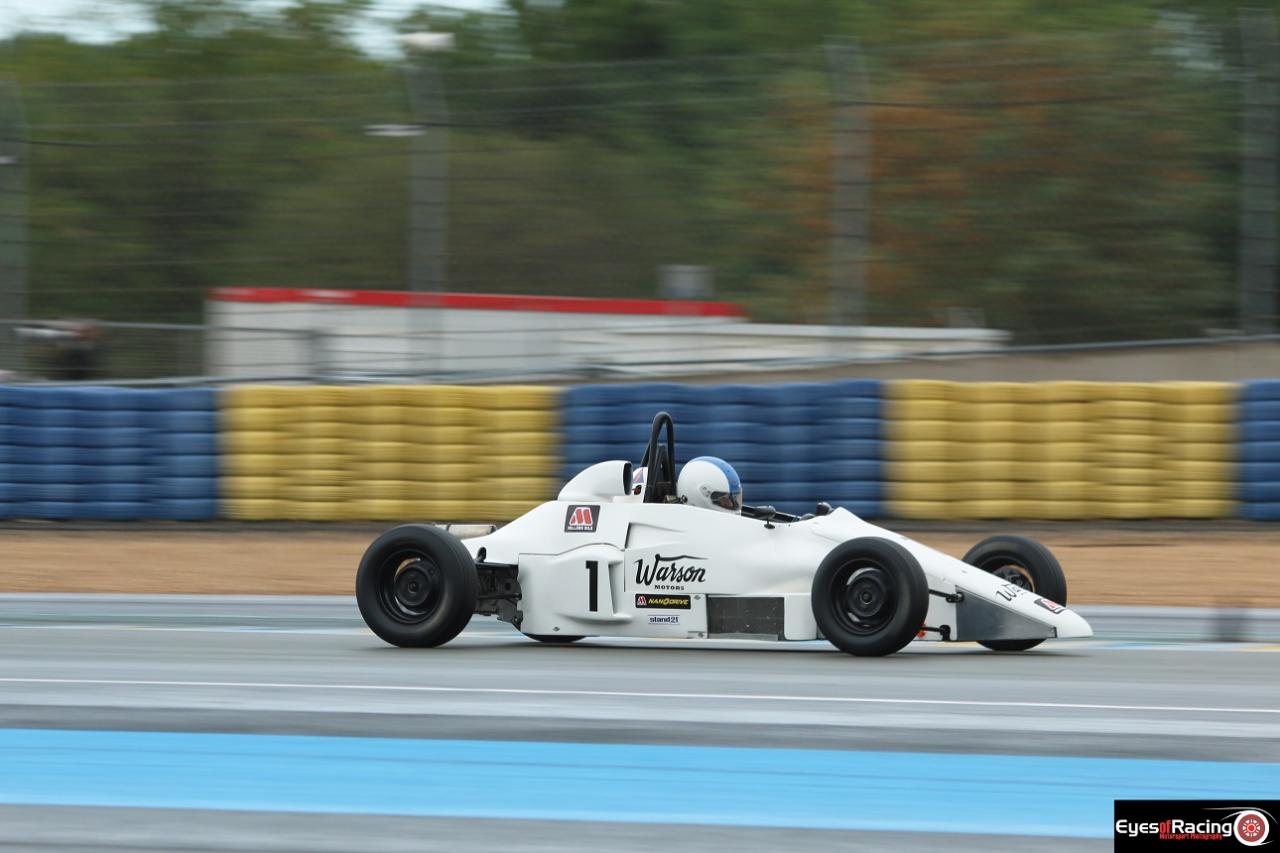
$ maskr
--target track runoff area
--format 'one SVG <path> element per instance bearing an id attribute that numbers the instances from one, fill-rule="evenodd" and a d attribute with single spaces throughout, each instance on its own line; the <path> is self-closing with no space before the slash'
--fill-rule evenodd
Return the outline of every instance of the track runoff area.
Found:
<path id="1" fill-rule="evenodd" d="M 0 599 L 0 846 L 31 844 L 71 849 L 419 850 L 424 849 L 652 849 L 657 840 L 679 849 L 1111 849 L 1114 800 L 1160 798 L 1259 801 L 1280 795 L 1280 647 L 1263 643 L 1061 641 L 1022 654 L 998 654 L 970 645 L 916 645 L 885 659 L 853 659 L 822 643 L 588 640 L 564 648 L 538 645 L 494 621 L 478 618 L 454 643 L 436 650 L 394 650 L 367 632 L 349 599 L 11 596 Z"/>

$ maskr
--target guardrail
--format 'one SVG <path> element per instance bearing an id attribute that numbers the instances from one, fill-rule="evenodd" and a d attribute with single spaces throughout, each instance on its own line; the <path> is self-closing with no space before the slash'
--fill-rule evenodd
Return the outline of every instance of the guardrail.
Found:
<path id="1" fill-rule="evenodd" d="M 248 382 L 374 384 L 390 382 L 475 383 L 625 381 L 683 377 L 697 381 L 734 374 L 820 373 L 924 364 L 936 367 L 950 362 L 964 370 L 968 359 L 1001 358 L 1007 370 L 1017 370 L 1016 357 L 1169 349 L 1176 352 L 1228 345 L 1276 343 L 1280 335 L 1265 335 L 1030 346 L 1003 346 L 1004 333 L 985 329 L 842 327 L 754 324 L 690 317 L 673 326 L 670 318 L 630 322 L 596 330 L 557 318 L 523 330 L 492 324 L 446 330 L 426 321 L 374 334 L 321 329 L 198 324 L 95 322 L 90 371 L 81 377 L 68 354 L 73 322 L 0 319 L 0 355 L 9 354 L 14 360 L 0 364 L 0 382 L 115 385 L 214 385 Z M 1274 356 L 1249 353 L 1216 371 L 1249 376 L 1244 367 L 1280 364 Z"/>

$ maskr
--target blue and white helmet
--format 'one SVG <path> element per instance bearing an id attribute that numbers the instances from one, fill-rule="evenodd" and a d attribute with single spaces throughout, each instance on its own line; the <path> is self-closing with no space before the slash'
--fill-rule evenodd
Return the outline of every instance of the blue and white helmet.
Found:
<path id="1" fill-rule="evenodd" d="M 709 456 L 701 456 L 690 460 L 682 467 L 677 484 L 677 493 L 688 505 L 737 513 L 742 510 L 742 486 L 738 475 L 732 466 L 720 458 Z"/>

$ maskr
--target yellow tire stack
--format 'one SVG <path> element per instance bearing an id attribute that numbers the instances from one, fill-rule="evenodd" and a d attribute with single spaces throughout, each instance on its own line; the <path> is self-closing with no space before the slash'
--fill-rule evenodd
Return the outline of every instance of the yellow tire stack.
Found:
<path id="1" fill-rule="evenodd" d="M 1007 518 L 1016 514 L 1016 504 L 1019 491 L 1021 420 L 1020 386 L 1012 382 L 958 383 L 952 387 L 951 425 L 952 445 L 956 461 L 950 497 L 953 517 L 982 519 Z"/>
<path id="2" fill-rule="evenodd" d="M 291 416 L 290 401 L 285 398 L 292 389 L 269 386 L 234 386 L 222 391 L 219 398 L 219 426 L 221 474 L 219 484 L 223 516 L 240 520 L 280 519 L 285 517 L 283 465 L 283 427 Z"/>
<path id="3" fill-rule="evenodd" d="M 484 464 L 474 482 L 478 490 L 475 499 L 476 519 L 506 521 L 517 517 L 540 503 L 554 498 L 561 484 L 557 475 L 560 460 L 558 390 L 551 388 L 532 386 L 495 386 L 472 388 L 475 411 L 482 413 L 486 424 L 478 433 L 481 448 L 477 454 Z"/>
<path id="4" fill-rule="evenodd" d="M 1232 383 L 1204 382 L 1169 382 L 1156 385 L 1156 396 L 1161 408 L 1160 430 L 1162 434 L 1164 451 L 1160 460 L 1161 486 L 1158 496 L 1161 516 L 1184 518 L 1218 518 L 1232 514 L 1235 485 L 1235 431 L 1237 386 Z"/>
<path id="5" fill-rule="evenodd" d="M 557 389 L 519 386 L 378 386 L 244 386 L 227 389 L 222 398 L 224 513 L 242 519 L 347 520 L 508 520 L 556 494 L 559 461 L 557 429 L 558 397 Z"/>
<path id="6" fill-rule="evenodd" d="M 1164 444 L 1160 428 L 1162 409 L 1156 398 L 1156 385 L 1149 383 L 1092 383 L 1088 409 L 1091 416 L 1092 440 L 1091 471 L 1093 505 L 1091 515 L 1110 519 L 1139 519 L 1159 516 L 1160 476 Z"/>
<path id="7" fill-rule="evenodd" d="M 416 517 L 407 502 L 415 475 L 411 462 L 414 436 L 422 436 L 414 428 L 421 420 L 412 405 L 413 386 L 374 385 L 343 388 L 342 395 L 350 409 L 351 427 L 345 447 L 349 463 L 350 479 L 347 497 L 346 517 L 350 519 L 393 521 Z"/>
<path id="8" fill-rule="evenodd" d="M 476 411 L 470 396 L 470 389 L 458 386 L 411 386 L 403 389 L 402 431 L 400 456 L 404 461 L 401 517 L 447 521 L 479 520 L 475 510 L 476 478 L 483 469 L 483 460 L 479 455 L 478 433 L 483 427 L 483 413 Z"/>
<path id="9" fill-rule="evenodd" d="M 898 517 L 922 519 L 1030 518 L 1067 520 L 1085 518 L 1136 519 L 1159 517 L 1216 518 L 1232 513 L 1235 385 L 1227 383 L 1112 383 L 1067 381 L 1032 383 L 952 383 L 927 379 L 885 383 L 886 486 L 890 512 Z"/>
<path id="10" fill-rule="evenodd" d="M 286 467 L 286 517 L 291 520 L 308 521 L 339 521 L 353 518 L 352 507 L 358 489 L 363 485 L 357 474 L 351 450 L 352 437 L 361 411 L 351 393 L 355 388 L 327 386 L 311 386 L 289 389 L 297 402 L 290 414 L 290 420 L 283 426 Z"/>
<path id="11" fill-rule="evenodd" d="M 906 380 L 886 383 L 884 387 L 885 473 L 889 511 L 897 517 L 916 519 L 944 519 L 957 517 L 951 501 L 954 480 L 958 478 L 959 465 L 953 442 L 951 411 L 957 383 L 935 380 Z"/>
<path id="12" fill-rule="evenodd" d="M 956 383 L 932 380 L 909 380 L 886 384 L 886 470 L 890 513 L 900 517 L 925 519 L 1004 518 L 1020 515 L 1028 470 L 1037 473 L 1041 469 L 1027 461 L 1039 458 L 1026 450 L 1026 417 L 1033 404 L 1025 400 L 1025 386 L 1006 382 Z"/>
<path id="13" fill-rule="evenodd" d="M 1065 381 L 1021 384 L 1017 393 L 1020 401 L 1018 437 L 1017 500 L 1014 510 L 1014 517 L 1058 520 L 1088 517 L 1091 497 L 1091 427 L 1086 403 L 1090 394 L 1091 383 Z"/>

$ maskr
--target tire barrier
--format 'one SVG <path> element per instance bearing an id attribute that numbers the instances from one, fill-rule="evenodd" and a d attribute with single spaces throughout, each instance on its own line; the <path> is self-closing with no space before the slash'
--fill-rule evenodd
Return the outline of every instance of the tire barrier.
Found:
<path id="1" fill-rule="evenodd" d="M 717 455 L 733 465 L 744 482 L 744 498 L 751 504 L 772 505 L 784 512 L 809 513 L 821 499 L 869 518 L 882 515 L 880 382 L 867 380 L 854 381 L 768 385 L 729 384 L 702 386 L 656 383 L 576 386 L 564 392 L 563 408 L 564 480 L 593 463 L 616 458 L 639 463 L 655 413 L 665 410 L 675 419 L 677 465 L 700 455 Z"/>
<path id="2" fill-rule="evenodd" d="M 1031 383 L 954 383 L 932 380 L 886 382 L 885 397 L 886 471 L 889 512 L 900 517 L 922 519 L 1064 519 L 1219 518 L 1233 513 L 1236 470 L 1237 386 L 1230 383 L 1186 382 L 1150 383 L 1051 382 Z"/>
<path id="3" fill-rule="evenodd" d="M 584 385 L 566 389 L 531 386 L 251 386 L 159 390 L 32 386 L 0 387 L 0 517 L 15 519 L 445 520 L 507 521 L 555 495 L 561 483 L 591 463 L 611 459 L 639 461 L 654 413 L 664 409 L 675 417 L 679 464 L 697 455 L 720 455 L 739 470 L 748 502 L 803 514 L 821 499 L 864 516 L 921 519 L 1244 518 L 1280 521 L 1280 380 L 1226 383 L 851 381 L 823 383 L 686 385 L 671 383 Z"/>
<path id="4" fill-rule="evenodd" d="M 1280 380 L 1260 380 L 1243 383 L 1240 397 L 1240 454 L 1238 495 L 1242 517 L 1260 521 L 1280 521 Z"/>
<path id="5" fill-rule="evenodd" d="M 221 392 L 222 512 L 226 517 L 247 520 L 285 519 L 311 521 L 364 520 L 508 520 L 553 497 L 559 487 L 559 389 L 528 386 L 380 386 L 235 386 Z"/>
<path id="6" fill-rule="evenodd" d="M 216 399 L 213 389 L 136 390 L 115 388 L 15 386 L 0 388 L 0 517 L 15 519 L 72 520 L 206 520 L 217 516 L 217 468 Z"/>

